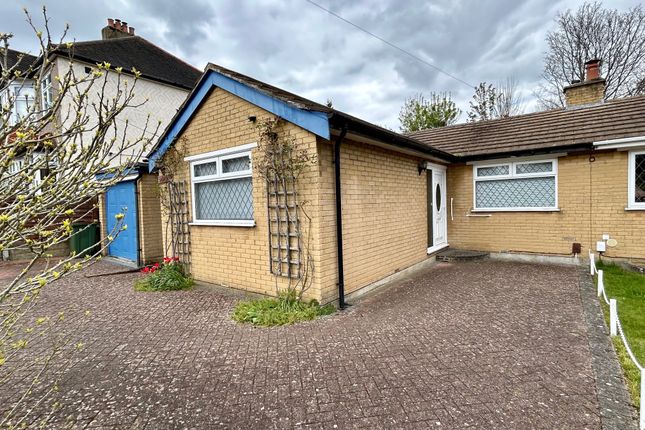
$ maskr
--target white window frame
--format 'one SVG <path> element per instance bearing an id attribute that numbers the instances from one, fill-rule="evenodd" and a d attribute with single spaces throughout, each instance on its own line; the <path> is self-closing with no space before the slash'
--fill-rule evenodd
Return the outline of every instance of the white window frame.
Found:
<path id="1" fill-rule="evenodd" d="M 253 143 L 197 155 L 183 158 L 190 163 L 191 187 L 191 200 L 193 220 L 189 225 L 218 226 L 251 227 L 255 226 L 255 220 L 202 220 L 197 218 L 195 191 L 195 184 L 207 182 L 225 181 L 235 179 L 252 177 L 252 149 L 256 147 L 257 143 Z M 242 157 L 247 155 L 250 161 L 249 170 L 226 173 L 223 173 L 222 165 L 224 160 L 229 159 Z M 216 162 L 216 174 L 204 176 L 195 176 L 195 166 L 211 163 Z"/>
<path id="2" fill-rule="evenodd" d="M 548 212 L 559 211 L 558 190 L 558 162 L 557 158 L 547 158 L 545 159 L 523 159 L 508 161 L 500 161 L 502 160 L 473 163 L 473 207 L 472 212 Z M 538 177 L 555 177 L 555 205 L 552 207 L 507 207 L 485 208 L 477 207 L 477 182 L 531 178 Z M 520 173 L 516 173 L 517 165 L 522 164 L 537 164 L 551 162 L 553 167 L 552 172 Z M 489 176 L 478 176 L 478 168 L 489 167 L 497 167 L 499 166 L 508 166 L 509 170 L 509 174 Z"/>
<path id="3" fill-rule="evenodd" d="M 53 86 L 51 71 L 45 75 L 40 84 L 41 99 L 42 109 L 44 110 L 48 110 L 52 107 L 54 98 L 53 93 Z"/>
<path id="4" fill-rule="evenodd" d="M 628 205 L 627 209 L 634 210 L 645 210 L 645 202 L 635 202 L 635 183 L 636 167 L 635 163 L 637 155 L 645 155 L 645 149 L 640 149 L 636 150 L 629 151 L 628 182 Z"/>

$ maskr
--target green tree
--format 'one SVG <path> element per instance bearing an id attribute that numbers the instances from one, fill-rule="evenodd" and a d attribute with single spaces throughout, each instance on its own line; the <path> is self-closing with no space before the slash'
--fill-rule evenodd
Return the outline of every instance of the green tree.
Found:
<path id="1" fill-rule="evenodd" d="M 428 100 L 421 94 L 411 97 L 407 99 L 399 114 L 399 119 L 401 123 L 401 132 L 413 132 L 426 129 L 446 126 L 454 124 L 458 119 L 461 114 L 461 110 L 456 106 L 449 93 L 435 93 L 433 92 Z"/>
<path id="2" fill-rule="evenodd" d="M 476 122 L 499 118 L 505 118 L 523 113 L 523 100 L 518 94 L 516 81 L 512 78 L 508 78 L 506 81 L 495 86 L 482 81 L 475 89 L 475 92 L 471 101 L 469 102 L 470 108 L 467 114 L 469 122 Z"/>

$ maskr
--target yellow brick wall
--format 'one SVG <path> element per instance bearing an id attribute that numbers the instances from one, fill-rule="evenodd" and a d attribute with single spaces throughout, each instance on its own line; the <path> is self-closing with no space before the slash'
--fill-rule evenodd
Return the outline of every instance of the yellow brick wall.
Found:
<path id="1" fill-rule="evenodd" d="M 426 176 L 418 174 L 419 159 L 361 143 L 345 140 L 341 147 L 341 176 L 343 216 L 343 244 L 345 283 L 345 293 L 350 293 L 427 258 L 427 219 Z M 321 214 L 322 224 L 321 239 L 322 255 L 321 268 L 323 301 L 337 300 L 337 271 L 333 145 L 319 138 Z"/>
<path id="2" fill-rule="evenodd" d="M 451 247 L 499 252 L 507 251 L 570 255 L 572 243 L 579 242 L 583 247 L 583 256 L 587 255 L 590 246 L 595 251 L 595 244 L 605 232 L 618 240 L 618 247 L 608 249 L 607 256 L 645 258 L 645 212 L 625 211 L 627 205 L 628 157 L 626 152 L 594 153 L 595 161 L 590 163 L 589 154 L 561 157 L 558 161 L 558 186 L 559 212 L 490 212 L 491 217 L 468 217 L 473 206 L 473 167 L 469 165 L 453 165 L 448 167 L 447 198 L 453 198 L 454 221 L 448 220 L 448 239 Z"/>
<path id="3" fill-rule="evenodd" d="M 192 263 L 191 272 L 196 280 L 269 295 L 275 294 L 275 279 L 269 270 L 269 253 L 266 190 L 265 183 L 254 169 L 253 180 L 253 198 L 255 227 L 190 226 Z M 180 137 L 186 139 L 185 155 L 190 156 L 251 143 L 258 141 L 258 133 L 247 117 L 270 118 L 271 114 L 221 89 L 215 89 L 196 113 Z M 307 202 L 305 209 L 312 217 L 311 235 L 312 241 L 310 250 L 315 266 L 313 284 L 305 297 L 320 299 L 320 278 L 317 272 L 319 266 L 319 244 L 318 189 L 317 185 L 319 178 L 318 163 L 308 167 L 299 180 L 299 196 L 301 202 Z M 297 146 L 316 153 L 316 136 L 292 124 L 286 124 L 282 131 L 296 138 Z M 175 180 L 186 180 L 190 191 L 189 163 L 182 162 Z M 280 289 L 286 286 L 286 278 L 278 278 Z M 252 153 L 252 158 L 259 156 L 257 147 Z M 307 235 L 306 226 L 303 226 L 303 237 Z"/>
<path id="4" fill-rule="evenodd" d="M 162 241 L 161 214 L 159 190 L 157 179 L 157 175 L 147 174 L 142 174 L 137 183 L 138 197 L 138 213 L 139 235 L 142 263 L 147 264 L 153 262 L 160 262 L 164 255 Z"/>
<path id="5" fill-rule="evenodd" d="M 99 227 L 100 237 L 100 241 L 102 247 L 107 235 L 107 218 L 105 202 L 106 198 L 105 192 L 98 197 L 99 221 L 100 225 Z M 102 255 L 107 256 L 108 252 L 107 245 L 102 251 Z"/>
<path id="6" fill-rule="evenodd" d="M 604 98 L 605 83 L 604 80 L 602 81 L 573 86 L 566 89 L 565 94 L 567 106 L 574 106 L 591 104 L 601 102 Z"/>

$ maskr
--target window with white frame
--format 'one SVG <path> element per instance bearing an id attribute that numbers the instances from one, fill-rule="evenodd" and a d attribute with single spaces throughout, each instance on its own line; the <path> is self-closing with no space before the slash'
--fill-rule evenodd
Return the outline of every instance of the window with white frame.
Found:
<path id="1" fill-rule="evenodd" d="M 473 166 L 474 188 L 474 210 L 520 211 L 557 210 L 557 158 L 548 160 L 539 160 L 477 164 Z"/>
<path id="2" fill-rule="evenodd" d="M 629 155 L 629 196 L 628 207 L 635 209 L 645 209 L 645 150 L 641 150 L 637 151 L 631 151 Z"/>
<path id="3" fill-rule="evenodd" d="M 250 226 L 254 225 L 253 210 L 251 150 L 241 151 L 239 147 L 224 151 L 218 151 L 212 155 L 208 155 L 186 158 L 190 161 L 192 194 L 193 223 L 197 224 L 216 225 Z"/>
<path id="4" fill-rule="evenodd" d="M 46 74 L 41 83 L 41 95 L 42 109 L 45 110 L 49 109 L 53 104 L 53 93 L 52 80 L 51 73 Z"/>
<path id="5" fill-rule="evenodd" d="M 14 117 L 12 122 L 14 123 L 26 117 L 29 113 L 35 98 L 33 83 L 30 84 L 25 81 L 25 84 L 14 88 L 13 100 L 14 106 Z"/>

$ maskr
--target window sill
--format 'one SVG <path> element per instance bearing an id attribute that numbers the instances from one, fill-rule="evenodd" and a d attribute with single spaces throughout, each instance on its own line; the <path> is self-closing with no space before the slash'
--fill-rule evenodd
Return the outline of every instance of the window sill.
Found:
<path id="1" fill-rule="evenodd" d="M 490 209 L 471 209 L 470 212 L 473 213 L 479 213 L 502 212 L 561 212 L 560 208 L 494 208 Z"/>
<path id="2" fill-rule="evenodd" d="M 216 220 L 212 221 L 197 221 L 191 222 L 187 225 L 194 226 L 214 226 L 237 227 L 255 227 L 255 220 L 222 220 L 218 221 Z"/>
<path id="3" fill-rule="evenodd" d="M 645 211 L 645 207 L 627 207 L 623 210 L 628 211 Z"/>

